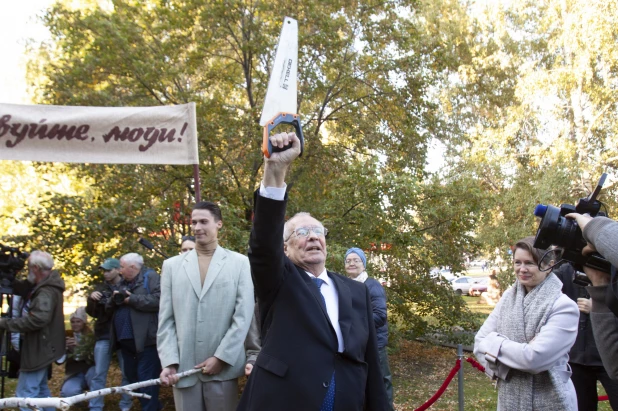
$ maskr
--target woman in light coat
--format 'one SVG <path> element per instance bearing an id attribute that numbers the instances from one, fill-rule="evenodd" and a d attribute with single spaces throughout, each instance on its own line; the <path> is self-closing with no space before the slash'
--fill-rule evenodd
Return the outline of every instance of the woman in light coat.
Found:
<path id="1" fill-rule="evenodd" d="M 527 237 L 516 243 L 513 256 L 513 266 L 517 281 L 504 294 L 477 334 L 475 340 L 474 353 L 486 370 L 487 374 L 498 383 L 498 410 L 520 411 L 540 410 L 577 411 L 577 400 L 568 364 L 568 353 L 576 338 L 579 315 L 577 305 L 562 292 L 562 282 L 551 271 L 541 271 L 538 267 L 544 251 L 533 247 L 534 237 Z"/>

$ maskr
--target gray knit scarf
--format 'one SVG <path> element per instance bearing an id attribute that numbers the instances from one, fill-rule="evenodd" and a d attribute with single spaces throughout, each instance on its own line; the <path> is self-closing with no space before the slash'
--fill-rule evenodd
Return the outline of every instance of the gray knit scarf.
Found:
<path id="1" fill-rule="evenodd" d="M 562 293 L 562 282 L 551 272 L 546 279 L 527 293 L 523 285 L 518 281 L 504 294 L 497 327 L 497 332 L 505 336 L 512 341 L 520 343 L 530 343 L 545 324 L 556 300 Z M 498 381 L 498 394 L 500 409 L 512 411 L 519 410 L 576 411 L 572 404 L 567 403 L 566 388 L 559 375 L 553 370 L 545 371 L 535 375 L 511 368 L 506 379 Z"/>

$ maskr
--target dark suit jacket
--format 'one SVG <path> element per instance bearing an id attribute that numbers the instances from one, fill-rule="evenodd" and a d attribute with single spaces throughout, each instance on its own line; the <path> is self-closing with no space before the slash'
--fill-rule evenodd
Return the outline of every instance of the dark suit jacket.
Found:
<path id="1" fill-rule="evenodd" d="M 255 289 L 258 298 L 262 329 L 262 348 L 242 396 L 238 410 L 273 411 L 319 411 L 334 370 L 336 384 L 335 411 L 373 410 L 378 411 L 388 409 L 388 403 L 380 369 L 375 330 L 369 293 L 365 285 L 332 272 L 327 272 L 337 288 L 339 303 L 339 320 L 345 347 L 344 352 L 338 353 L 337 337 L 321 301 L 321 294 L 305 271 L 296 266 L 284 255 L 282 238 L 286 205 L 287 201 L 276 201 L 255 195 L 255 216 L 251 235 L 249 256 Z"/>

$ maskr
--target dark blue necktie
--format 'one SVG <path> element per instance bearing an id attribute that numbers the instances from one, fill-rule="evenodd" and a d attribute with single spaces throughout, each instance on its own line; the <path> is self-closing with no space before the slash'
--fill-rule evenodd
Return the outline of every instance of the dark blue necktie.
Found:
<path id="1" fill-rule="evenodd" d="M 324 304 L 324 309 L 326 309 L 326 306 L 325 299 L 322 293 L 321 292 L 321 287 L 324 283 L 325 285 L 325 281 L 316 277 L 311 277 L 311 278 L 313 282 L 316 286 L 319 292 L 322 299 L 322 303 Z"/>
<path id="2" fill-rule="evenodd" d="M 335 387 L 335 373 L 333 372 L 330 382 L 328 384 L 328 390 L 319 411 L 334 411 Z M 326 282 L 323 280 L 315 277 L 311 277 L 312 280 L 317 287 L 325 307 L 326 308 L 325 298 L 321 292 L 321 286 Z"/>

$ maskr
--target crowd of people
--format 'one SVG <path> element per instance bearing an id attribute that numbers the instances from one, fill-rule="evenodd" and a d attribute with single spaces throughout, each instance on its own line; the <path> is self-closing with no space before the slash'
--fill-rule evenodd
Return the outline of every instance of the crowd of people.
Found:
<path id="1" fill-rule="evenodd" d="M 292 147 L 265 157 L 263 178 L 254 198 L 254 218 L 247 256 L 221 247 L 217 239 L 224 222 L 219 205 L 205 201 L 194 205 L 190 219 L 194 237 L 182 237 L 180 254 L 164 261 L 160 274 L 145 265 L 142 255 L 130 253 L 101 262 L 104 280 L 89 294 L 86 307 L 80 307 L 70 316 L 71 330 L 65 332 L 63 312 L 64 283 L 48 253 L 34 250 L 28 258 L 28 279 L 14 282 L 14 318 L 0 318 L 0 328 L 12 332 L 12 344 L 20 363 L 16 396 L 34 398 L 51 396 L 47 383 L 52 363 L 65 363 L 65 376 L 60 396 L 72 396 L 106 387 L 112 356 L 117 355 L 124 385 L 160 377 L 161 384 L 173 387 L 175 410 L 301 410 L 314 411 L 393 410 L 393 389 L 387 353 L 388 333 L 386 294 L 381 284 L 367 273 L 367 258 L 362 248 L 351 247 L 344 255 L 345 276 L 326 269 L 326 227 L 309 213 L 299 213 L 286 220 L 287 191 L 286 176 L 290 166 L 300 152 L 300 143 L 294 132 L 271 135 L 272 147 Z M 570 280 L 573 272 L 547 269 L 542 261 L 545 250 L 535 249 L 533 236 L 515 243 L 512 263 L 517 282 L 504 293 L 476 336 L 474 352 L 498 387 L 498 410 L 596 410 L 596 380 L 603 384 L 615 410 L 618 403 L 618 312 L 607 297 L 615 293 L 609 274 L 585 267 L 593 286 L 575 289 Z M 584 252 L 597 251 L 616 266 L 618 261 L 618 223 L 603 217 L 574 216 L 590 246 Z M 159 399 L 159 384 L 141 388 L 141 410 L 158 411 L 164 407 Z M 100 396 L 89 401 L 90 410 L 112 409 Z M 132 397 L 124 393 L 118 405 L 121 411 L 132 409 Z M 244 375 L 249 377 L 239 399 L 238 378 Z M 202 371 L 180 379 L 179 373 L 194 369 Z"/>

